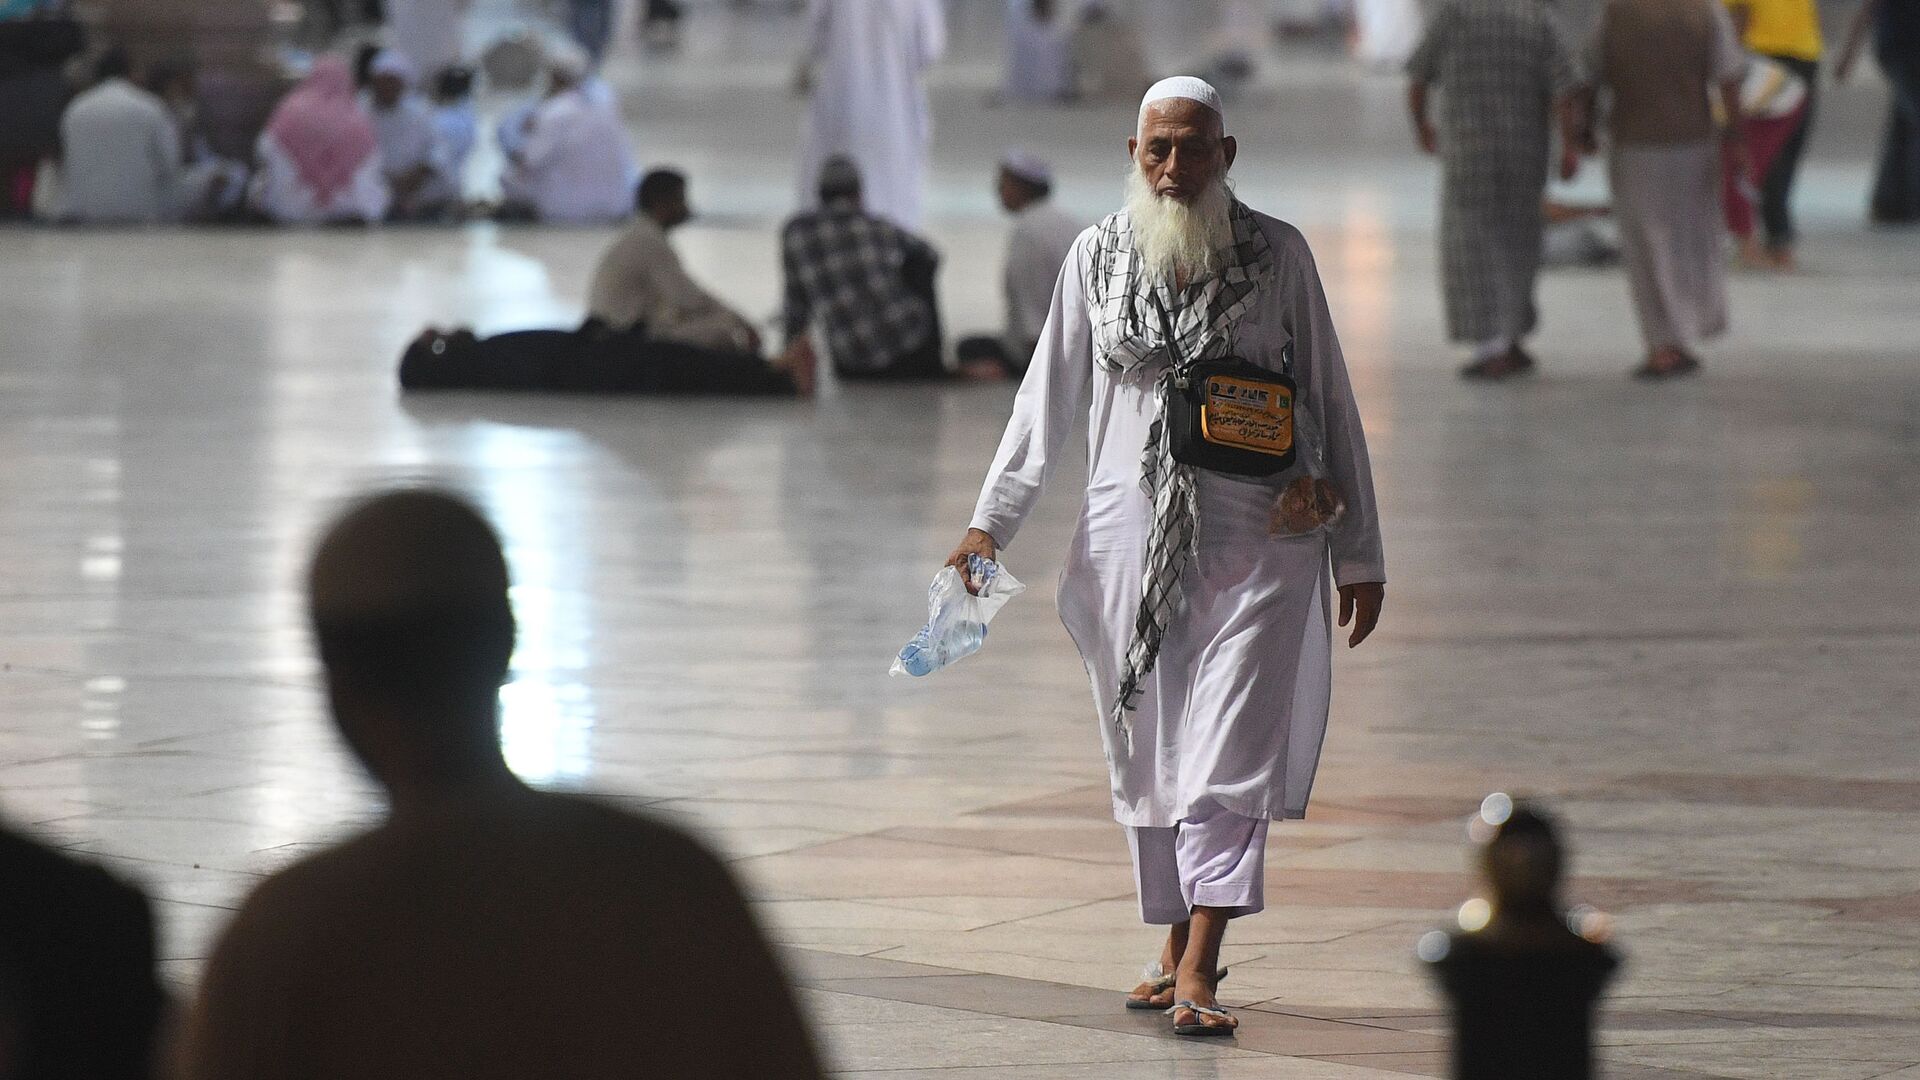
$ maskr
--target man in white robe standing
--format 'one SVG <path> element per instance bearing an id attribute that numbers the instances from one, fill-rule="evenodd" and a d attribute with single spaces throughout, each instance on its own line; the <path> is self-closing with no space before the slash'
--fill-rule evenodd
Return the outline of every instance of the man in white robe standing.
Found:
<path id="1" fill-rule="evenodd" d="M 1298 229 L 1240 204 L 1225 184 L 1238 147 L 1225 131 L 1218 93 L 1201 79 L 1177 76 L 1150 88 L 1140 110 L 1125 207 L 1080 236 L 1059 278 L 1050 314 L 966 535 L 948 563 L 961 567 L 970 553 L 990 557 L 1012 541 L 1082 415 L 1090 422 L 1086 496 L 1059 587 L 1059 611 L 1089 670 L 1109 766 L 1115 817 L 1130 835 L 1143 921 L 1172 927 L 1162 955 L 1126 1003 L 1132 1008 L 1172 1008 L 1174 1031 L 1184 1035 L 1226 1035 L 1238 1024 L 1214 997 L 1219 951 L 1228 920 L 1263 908 L 1264 844 L 1269 821 L 1304 817 L 1327 720 L 1331 682 L 1330 566 L 1351 648 L 1372 633 L 1384 599 L 1384 556 L 1364 433 L 1313 256 Z M 1290 366 L 1298 385 L 1296 432 L 1322 432 L 1321 465 L 1346 508 L 1325 527 L 1276 535 L 1273 522 L 1281 508 L 1274 485 L 1175 463 L 1163 420 L 1171 353 L 1164 324 L 1185 361 L 1234 355 L 1270 370 Z"/>
<path id="2" fill-rule="evenodd" d="M 1072 31 L 1055 0 L 1009 0 L 1006 22 L 1006 56 L 1001 95 L 1003 102 L 1045 105 L 1066 102 L 1074 96 L 1075 80 L 1072 53 Z"/>
<path id="3" fill-rule="evenodd" d="M 913 232 L 921 225 L 930 125 L 924 75 L 944 54 L 946 33 L 942 0 L 812 0 L 800 81 L 811 97 L 799 175 L 802 210 L 818 208 L 817 184 L 822 166 L 836 155 L 851 158 L 862 176 L 865 209 Z"/>

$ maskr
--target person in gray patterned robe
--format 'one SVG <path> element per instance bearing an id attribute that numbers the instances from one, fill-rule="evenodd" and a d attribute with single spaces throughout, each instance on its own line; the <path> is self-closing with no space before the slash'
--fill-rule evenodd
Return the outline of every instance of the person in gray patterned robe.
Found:
<path id="1" fill-rule="evenodd" d="M 1409 106 L 1422 150 L 1440 156 L 1442 168 L 1440 231 L 1443 295 L 1450 338 L 1473 346 L 1474 358 L 1461 373 L 1471 379 L 1505 379 L 1532 370 L 1534 361 L 1521 345 L 1538 323 L 1534 295 L 1541 253 L 1542 213 L 1551 131 L 1557 113 L 1562 129 L 1561 177 L 1571 179 L 1578 165 L 1574 92 L 1579 86 L 1571 51 L 1544 0 L 1442 0 L 1408 64 Z M 1437 130 L 1429 115 L 1429 91 L 1436 86 L 1442 91 Z"/>

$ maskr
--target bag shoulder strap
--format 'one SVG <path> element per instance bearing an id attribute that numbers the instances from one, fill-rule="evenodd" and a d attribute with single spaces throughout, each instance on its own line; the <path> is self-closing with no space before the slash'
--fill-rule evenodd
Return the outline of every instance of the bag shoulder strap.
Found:
<path id="1" fill-rule="evenodd" d="M 1165 345 L 1173 362 L 1176 379 L 1184 378 L 1191 365 L 1183 355 L 1169 315 L 1159 296 L 1158 289 L 1150 286 L 1149 295 L 1159 317 Z"/>
<path id="2" fill-rule="evenodd" d="M 1181 354 L 1179 343 L 1167 311 L 1161 300 L 1157 289 L 1150 289 L 1149 294 L 1160 321 L 1167 349 L 1174 362 L 1176 378 L 1186 378 L 1192 366 Z M 1283 347 L 1281 357 L 1281 374 L 1293 379 L 1294 357 L 1294 343 L 1291 337 Z"/>

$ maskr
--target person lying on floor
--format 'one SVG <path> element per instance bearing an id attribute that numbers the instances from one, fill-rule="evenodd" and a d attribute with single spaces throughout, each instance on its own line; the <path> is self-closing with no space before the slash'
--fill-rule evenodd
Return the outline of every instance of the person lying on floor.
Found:
<path id="1" fill-rule="evenodd" d="M 427 330 L 411 344 L 401 363 L 400 378 L 403 389 L 516 389 L 651 393 L 704 393 L 808 396 L 814 388 L 812 353 L 792 354 L 771 365 L 760 357 L 760 338 L 747 320 L 690 280 L 668 242 L 667 233 L 692 218 L 684 175 L 665 168 L 646 174 L 637 188 L 638 217 L 602 256 L 591 280 L 587 321 L 577 330 L 532 330 L 479 339 L 469 330 Z"/>

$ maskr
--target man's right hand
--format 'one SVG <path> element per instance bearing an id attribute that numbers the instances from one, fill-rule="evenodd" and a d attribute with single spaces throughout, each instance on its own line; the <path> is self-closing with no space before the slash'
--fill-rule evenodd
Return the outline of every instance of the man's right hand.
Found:
<path id="1" fill-rule="evenodd" d="M 967 566 L 970 555 L 978 554 L 985 559 L 995 559 L 997 552 L 996 542 L 992 536 L 978 528 L 970 528 L 944 565 L 957 568 L 970 593 L 977 594 L 978 589 L 968 576 Z"/>
<path id="2" fill-rule="evenodd" d="M 1439 150 L 1439 140 L 1437 131 L 1431 123 L 1421 122 L 1416 127 L 1416 136 L 1422 152 L 1430 156 L 1438 154 Z"/>

